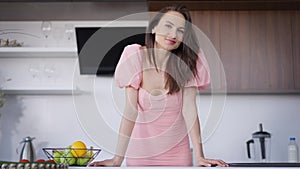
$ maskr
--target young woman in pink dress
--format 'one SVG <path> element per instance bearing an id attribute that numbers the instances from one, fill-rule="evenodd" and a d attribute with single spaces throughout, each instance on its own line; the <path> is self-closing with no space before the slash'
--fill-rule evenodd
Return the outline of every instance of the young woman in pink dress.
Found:
<path id="1" fill-rule="evenodd" d="M 146 45 L 133 44 L 125 47 L 115 72 L 115 78 L 116 82 L 119 87 L 125 87 L 126 99 L 126 103 L 119 131 L 119 138 L 115 156 L 111 159 L 91 163 L 90 166 L 120 166 L 125 158 L 127 166 L 192 166 L 192 156 L 190 150 L 190 138 L 192 143 L 196 160 L 196 166 L 209 166 L 213 165 L 224 166 L 228 166 L 223 160 L 206 159 L 203 153 L 201 136 L 196 101 L 196 96 L 197 90 L 204 89 L 210 82 L 208 66 L 199 45 L 192 27 L 190 15 L 187 9 L 183 6 L 171 6 L 162 9 L 152 20 L 149 24 L 146 36 Z"/>

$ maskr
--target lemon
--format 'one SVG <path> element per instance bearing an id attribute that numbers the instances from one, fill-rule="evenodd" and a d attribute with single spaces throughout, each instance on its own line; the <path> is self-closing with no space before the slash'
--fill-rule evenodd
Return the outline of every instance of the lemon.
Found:
<path id="1" fill-rule="evenodd" d="M 74 158 L 75 157 L 82 157 L 86 154 L 87 150 L 86 145 L 81 141 L 78 141 L 74 142 L 71 146 L 72 151 L 71 152 Z"/>

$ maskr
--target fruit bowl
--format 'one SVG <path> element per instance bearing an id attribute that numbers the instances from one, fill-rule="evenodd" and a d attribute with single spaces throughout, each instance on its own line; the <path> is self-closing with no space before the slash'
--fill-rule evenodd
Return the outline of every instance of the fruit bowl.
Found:
<path id="1" fill-rule="evenodd" d="M 91 148 L 91 149 L 71 148 L 43 148 L 43 150 L 46 155 L 49 159 L 50 160 L 54 160 L 56 164 L 66 164 L 70 166 L 85 166 L 90 162 L 95 159 L 95 157 L 100 153 L 101 149 L 97 149 Z"/>

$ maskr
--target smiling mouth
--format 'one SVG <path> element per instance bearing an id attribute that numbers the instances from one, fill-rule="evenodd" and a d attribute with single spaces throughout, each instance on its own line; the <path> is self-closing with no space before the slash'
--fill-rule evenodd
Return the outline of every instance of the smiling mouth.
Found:
<path id="1" fill-rule="evenodd" d="M 175 40 L 167 39 L 166 40 L 168 44 L 175 44 L 177 42 Z"/>

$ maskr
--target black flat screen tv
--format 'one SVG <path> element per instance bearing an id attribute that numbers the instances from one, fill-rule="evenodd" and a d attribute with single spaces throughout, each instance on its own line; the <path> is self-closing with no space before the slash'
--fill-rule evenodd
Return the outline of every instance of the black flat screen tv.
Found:
<path id="1" fill-rule="evenodd" d="M 141 27 L 75 27 L 76 34 L 76 38 L 77 48 L 79 63 L 80 75 L 93 75 L 102 76 L 106 75 L 111 76 L 113 75 L 117 64 L 119 60 L 125 46 L 136 43 L 141 45 L 145 45 L 145 37 L 146 27 L 141 26 Z"/>

